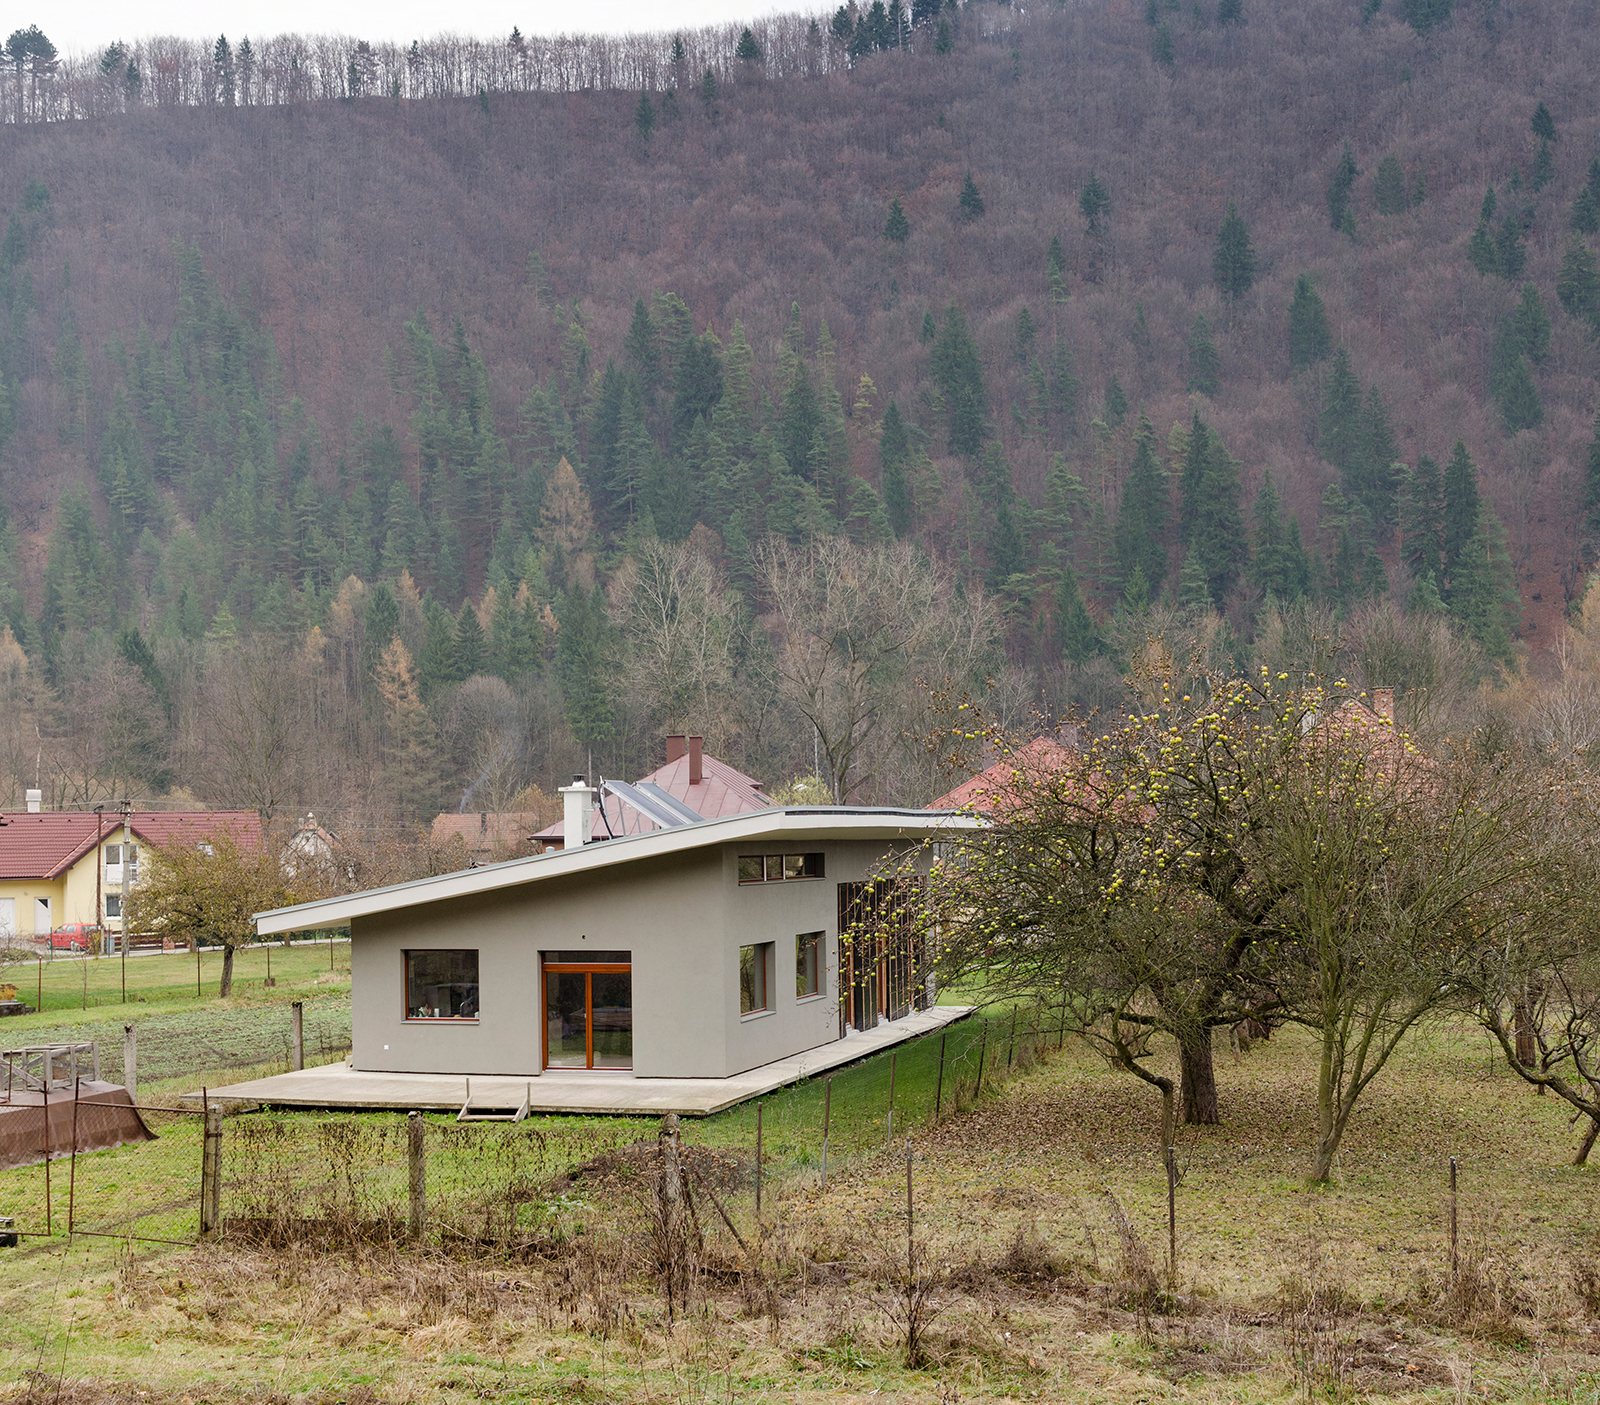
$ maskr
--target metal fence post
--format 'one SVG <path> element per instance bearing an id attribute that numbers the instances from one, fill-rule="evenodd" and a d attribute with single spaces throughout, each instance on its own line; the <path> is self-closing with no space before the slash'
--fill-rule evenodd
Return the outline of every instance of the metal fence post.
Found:
<path id="1" fill-rule="evenodd" d="M 125 1025 L 123 1058 L 124 1064 L 124 1084 L 132 1101 L 138 1103 L 137 1044 L 136 1026 L 130 1023 Z"/>
<path id="2" fill-rule="evenodd" d="M 294 1001 L 291 1005 L 292 1045 L 292 1071 L 303 1071 L 304 1064 L 303 1001 Z"/>

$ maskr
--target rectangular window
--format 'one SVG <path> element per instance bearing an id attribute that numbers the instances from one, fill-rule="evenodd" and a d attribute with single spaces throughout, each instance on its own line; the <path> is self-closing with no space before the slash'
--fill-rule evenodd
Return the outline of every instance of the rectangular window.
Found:
<path id="1" fill-rule="evenodd" d="M 105 861 L 108 866 L 119 866 L 121 862 L 121 844 L 106 844 L 105 849 Z"/>
<path id="2" fill-rule="evenodd" d="M 822 968 L 822 946 L 825 934 L 819 931 L 800 934 L 796 940 L 796 992 L 798 1000 L 813 997 L 821 994 Z"/>
<path id="3" fill-rule="evenodd" d="M 477 950 L 424 950 L 405 952 L 407 1018 L 421 1020 L 458 1019 L 477 1019 L 479 1015 L 479 954 Z"/>
<path id="4" fill-rule="evenodd" d="M 741 855 L 738 860 L 738 880 L 740 884 L 783 881 L 789 879 L 820 878 L 824 876 L 824 855 L 820 853 L 801 853 L 795 854 Z"/>
<path id="5" fill-rule="evenodd" d="M 121 918 L 121 894 L 110 893 L 105 895 L 105 917 L 110 918 Z"/>
<path id="6" fill-rule="evenodd" d="M 546 1011 L 545 1067 L 553 1069 L 632 1069 L 633 1010 L 631 980 L 631 950 L 580 950 L 543 952 Z"/>
<path id="7" fill-rule="evenodd" d="M 740 947 L 740 1004 L 742 1016 L 760 1013 L 769 1009 L 768 990 L 768 977 L 773 947 L 772 942 Z"/>

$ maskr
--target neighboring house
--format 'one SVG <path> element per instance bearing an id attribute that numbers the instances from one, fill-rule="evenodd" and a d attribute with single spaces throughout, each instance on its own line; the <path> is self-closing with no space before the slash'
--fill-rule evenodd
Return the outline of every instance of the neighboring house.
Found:
<path id="1" fill-rule="evenodd" d="M 666 737 L 666 761 L 661 767 L 630 785 L 601 779 L 603 809 L 597 807 L 592 816 L 593 839 L 607 839 L 645 833 L 683 823 L 759 811 L 771 807 L 772 801 L 762 793 L 761 783 L 714 757 L 704 754 L 702 737 L 677 735 Z M 565 819 L 534 833 L 531 838 L 546 849 L 561 849 L 565 844 Z"/>
<path id="2" fill-rule="evenodd" d="M 184 842 L 203 844 L 225 832 L 247 849 L 262 843 L 261 820 L 255 811 L 134 811 L 125 825 L 121 811 L 108 806 L 100 816 L 92 811 L 42 812 L 37 792 L 29 792 L 27 812 L 0 813 L 0 941 L 7 937 L 40 938 L 71 923 L 121 931 L 124 878 L 130 890 L 141 880 L 141 860 L 148 862 L 149 850 Z"/>
<path id="3" fill-rule="evenodd" d="M 1025 794 L 1041 782 L 1072 768 L 1082 755 L 1077 750 L 1050 737 L 1036 737 L 927 806 L 932 811 L 953 811 L 982 815 L 1014 808 Z"/>
<path id="4" fill-rule="evenodd" d="M 588 834 L 592 840 L 550 853 L 261 914 L 256 919 L 260 936 L 325 927 L 350 927 L 354 1068 L 367 1071 L 536 1076 L 549 1069 L 654 1077 L 726 1077 L 824 1045 L 932 1003 L 932 984 L 918 979 L 908 930 L 854 951 L 839 939 L 868 907 L 883 910 L 886 885 L 874 877 L 886 857 L 904 852 L 926 867 L 924 840 L 973 819 L 912 810 L 851 807 L 771 808 L 655 827 L 598 843 L 594 789 L 579 780 L 564 790 L 564 838 Z"/>
<path id="5" fill-rule="evenodd" d="M 280 858 L 280 867 L 286 876 L 295 877 L 303 867 L 317 868 L 333 862 L 338 841 L 337 835 L 318 824 L 313 812 L 309 812 L 297 822 L 295 831 L 283 845 Z"/>
<path id="6" fill-rule="evenodd" d="M 493 862 L 497 855 L 535 853 L 530 836 L 543 822 L 543 816 L 536 812 L 518 812 L 440 813 L 431 825 L 430 841 L 435 848 L 443 847 L 457 836 L 462 840 L 473 863 L 478 865 Z"/>

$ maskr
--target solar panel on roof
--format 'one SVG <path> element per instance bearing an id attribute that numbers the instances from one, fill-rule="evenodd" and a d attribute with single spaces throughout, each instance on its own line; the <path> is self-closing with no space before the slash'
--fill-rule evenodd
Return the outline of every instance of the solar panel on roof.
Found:
<path id="1" fill-rule="evenodd" d="M 680 816 L 683 823 L 696 823 L 706 818 L 654 782 L 640 781 L 635 788 L 656 799 Z"/>
<path id="2" fill-rule="evenodd" d="M 603 790 L 617 797 L 662 829 L 678 828 L 687 821 L 653 797 L 646 795 L 632 785 L 622 782 L 602 779 Z"/>

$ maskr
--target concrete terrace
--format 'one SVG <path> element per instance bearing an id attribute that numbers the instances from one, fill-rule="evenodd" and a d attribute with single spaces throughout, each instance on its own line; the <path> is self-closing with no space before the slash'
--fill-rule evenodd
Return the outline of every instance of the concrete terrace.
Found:
<path id="1" fill-rule="evenodd" d="M 342 1062 L 207 1090 L 210 1100 L 240 1106 L 366 1110 L 460 1110 L 469 1098 L 474 1109 L 517 1109 L 527 1097 L 533 1113 L 710 1115 L 776 1089 L 855 1062 L 940 1029 L 972 1013 L 971 1006 L 937 1006 L 726 1078 L 638 1078 L 628 1074 L 549 1070 L 534 1078 L 504 1076 L 362 1072 Z M 189 1093 L 183 1101 L 198 1105 L 201 1095 Z"/>

